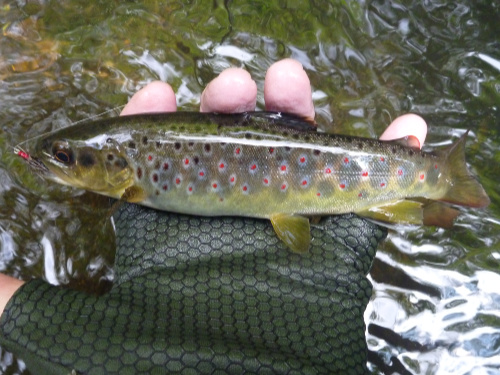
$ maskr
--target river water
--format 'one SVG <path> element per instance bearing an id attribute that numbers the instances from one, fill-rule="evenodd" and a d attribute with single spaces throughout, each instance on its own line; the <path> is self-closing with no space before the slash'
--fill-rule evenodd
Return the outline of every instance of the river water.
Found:
<path id="1" fill-rule="evenodd" d="M 430 126 L 427 145 L 445 145 L 470 128 L 466 159 L 493 201 L 486 210 L 464 209 L 452 231 L 432 228 L 399 228 L 390 232 L 388 239 L 380 246 L 370 277 L 375 291 L 365 314 L 368 348 L 382 360 L 368 365 L 373 374 L 394 370 L 416 374 L 500 374 L 500 201 L 498 183 L 500 172 L 500 47 L 499 34 L 500 4 L 488 1 L 320 1 L 266 0 L 256 1 L 161 1 L 135 2 L 66 0 L 62 1 L 20 0 L 0 2 L 0 139 L 0 271 L 24 279 L 42 277 L 51 282 L 98 293 L 108 289 L 113 276 L 113 230 L 102 198 L 73 189 L 40 182 L 11 152 L 14 145 L 29 136 L 68 125 L 123 105 L 133 93 L 152 80 L 167 80 L 177 93 L 180 110 L 197 110 L 203 87 L 223 69 L 233 66 L 247 68 L 259 86 L 258 109 L 264 109 L 262 90 L 266 69 L 277 60 L 290 56 L 300 61 L 311 78 L 318 123 L 326 131 L 376 138 L 393 118 L 409 111 L 423 116 Z M 0 347 L 0 371 L 10 374 L 25 373 L 23 363 Z"/>

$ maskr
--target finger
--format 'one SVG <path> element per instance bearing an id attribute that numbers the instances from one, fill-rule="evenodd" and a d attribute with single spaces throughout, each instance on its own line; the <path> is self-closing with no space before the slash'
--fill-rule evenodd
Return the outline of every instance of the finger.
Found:
<path id="1" fill-rule="evenodd" d="M 287 112 L 314 119 L 315 113 L 312 97 L 310 81 L 302 66 L 298 61 L 291 59 L 284 59 L 272 65 L 268 70 L 265 77 L 264 94 L 266 106 L 266 110 Z"/>
<path id="2" fill-rule="evenodd" d="M 418 148 L 421 148 L 425 140 L 427 132 L 427 124 L 423 118 L 415 114 L 405 114 L 397 118 L 389 125 L 381 136 L 379 140 L 389 140 L 401 138 L 409 136 L 413 136 L 417 138 L 419 142 Z"/>
<path id="3" fill-rule="evenodd" d="M 247 71 L 239 68 L 230 68 L 223 71 L 220 75 L 210 82 L 203 92 L 201 97 L 200 112 L 213 112 L 230 113 L 250 111 L 255 110 L 257 94 L 257 86 Z"/>
<path id="4" fill-rule="evenodd" d="M 176 101 L 175 94 L 171 86 L 166 83 L 159 81 L 154 81 L 149 84 L 134 94 L 122 111 L 120 115 L 126 115 L 143 113 L 162 112 L 171 112 L 176 111 Z"/>

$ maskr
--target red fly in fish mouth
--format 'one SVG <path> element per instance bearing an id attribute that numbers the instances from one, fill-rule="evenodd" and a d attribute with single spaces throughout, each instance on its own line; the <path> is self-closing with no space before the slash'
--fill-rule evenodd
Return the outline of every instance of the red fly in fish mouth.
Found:
<path id="1" fill-rule="evenodd" d="M 18 147 L 14 147 L 14 153 L 19 156 L 21 157 L 28 162 L 28 165 L 36 171 L 41 172 L 45 172 L 48 170 L 46 166 L 40 161 L 36 158 L 32 157 L 30 154 L 25 151 L 24 151 Z"/>
<path id="2" fill-rule="evenodd" d="M 30 155 L 27 153 L 21 150 L 16 150 L 16 154 L 26 160 L 29 160 L 30 159 Z"/>

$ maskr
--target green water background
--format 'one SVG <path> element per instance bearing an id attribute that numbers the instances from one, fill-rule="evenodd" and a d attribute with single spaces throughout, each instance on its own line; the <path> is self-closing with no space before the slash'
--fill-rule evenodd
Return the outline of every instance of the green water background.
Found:
<path id="1" fill-rule="evenodd" d="M 368 346 L 387 362 L 394 356 L 413 374 L 500 374 L 500 213 L 499 182 L 500 168 L 500 25 L 500 4 L 488 1 L 293 1 L 94 1 L 71 0 L 61 1 L 26 0 L 22 1 L 0 1 L 0 144 L 0 271 L 26 280 L 35 277 L 95 293 L 108 289 L 113 276 L 113 233 L 105 200 L 90 194 L 38 180 L 12 152 L 14 145 L 30 136 L 61 127 L 125 104 L 130 96 L 148 82 L 159 79 L 172 84 L 181 110 L 198 110 L 202 88 L 223 69 L 234 66 L 247 68 L 259 86 L 258 109 L 264 109 L 262 90 L 266 69 L 274 62 L 290 56 L 300 61 L 310 76 L 318 124 L 327 131 L 376 138 L 396 116 L 409 112 L 420 114 L 430 124 L 428 145 L 443 145 L 471 128 L 466 158 L 493 201 L 487 210 L 465 210 L 452 231 L 427 228 L 394 231 L 380 248 L 371 275 L 375 293 L 365 315 L 366 323 L 379 325 L 424 347 L 412 347 L 368 333 Z M 0 370 L 7 374 L 26 373 L 21 362 L 0 347 Z M 370 363 L 373 374 L 380 370 Z"/>

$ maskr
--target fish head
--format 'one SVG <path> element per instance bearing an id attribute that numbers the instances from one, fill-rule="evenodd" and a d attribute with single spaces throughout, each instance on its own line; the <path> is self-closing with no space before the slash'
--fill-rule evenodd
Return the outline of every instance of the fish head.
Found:
<path id="1" fill-rule="evenodd" d="M 30 167 L 38 174 L 44 178 L 58 183 L 96 192 L 110 196 L 119 198 L 125 189 L 133 184 L 133 170 L 129 164 L 127 154 L 121 150 L 120 144 L 111 137 L 103 136 L 101 140 L 94 139 L 80 140 L 69 139 L 56 132 L 47 135 L 43 135 L 24 142 L 15 147 L 15 153 L 27 161 Z"/>

